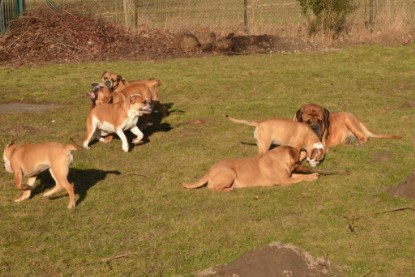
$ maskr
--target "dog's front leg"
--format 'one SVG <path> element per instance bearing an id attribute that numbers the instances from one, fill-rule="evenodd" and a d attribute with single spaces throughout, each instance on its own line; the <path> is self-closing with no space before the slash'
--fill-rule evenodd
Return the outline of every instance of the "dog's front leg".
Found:
<path id="1" fill-rule="evenodd" d="M 133 145 L 134 144 L 136 144 L 140 143 L 144 135 L 143 134 L 140 129 L 136 126 L 129 130 L 138 137 L 136 137 L 136 138 L 132 140 Z"/>
<path id="2" fill-rule="evenodd" d="M 128 152 L 129 148 L 129 145 L 126 137 L 122 129 L 120 127 L 116 132 L 117 136 L 118 135 L 122 142 L 122 150 L 126 152 Z"/>
<path id="3" fill-rule="evenodd" d="M 36 180 L 36 177 L 29 177 L 27 181 L 27 185 L 24 186 L 25 188 L 23 193 L 19 198 L 14 201 L 16 202 L 20 202 L 24 200 L 29 199 L 31 195 L 31 191 L 33 187 Z"/>

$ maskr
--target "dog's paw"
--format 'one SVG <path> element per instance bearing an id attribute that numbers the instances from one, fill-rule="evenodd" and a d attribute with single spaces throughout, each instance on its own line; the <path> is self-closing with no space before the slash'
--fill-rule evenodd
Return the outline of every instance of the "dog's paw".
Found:
<path id="1" fill-rule="evenodd" d="M 308 179 L 306 180 L 310 181 L 314 181 L 318 179 L 319 175 L 318 173 L 311 173 L 313 174 L 309 174 L 307 175 Z"/>
<path id="2" fill-rule="evenodd" d="M 112 141 L 113 137 L 112 136 L 108 136 L 103 138 L 102 136 L 99 140 L 100 142 L 105 143 L 110 143 Z"/>
<path id="3" fill-rule="evenodd" d="M 134 145 L 138 145 L 145 144 L 143 143 L 145 142 L 140 139 L 136 138 L 132 140 L 132 142 Z"/>
<path id="4" fill-rule="evenodd" d="M 68 203 L 70 204 L 66 207 L 69 209 L 75 208 L 76 206 L 75 202 L 73 203 Z"/>
<path id="5" fill-rule="evenodd" d="M 129 150 L 128 144 L 127 146 L 123 145 L 122 148 L 122 149 L 124 152 L 128 152 Z"/>

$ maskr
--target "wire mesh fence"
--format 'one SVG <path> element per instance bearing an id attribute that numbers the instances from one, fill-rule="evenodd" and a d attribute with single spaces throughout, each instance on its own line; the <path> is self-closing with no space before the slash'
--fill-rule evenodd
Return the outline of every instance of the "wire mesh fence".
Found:
<path id="1" fill-rule="evenodd" d="M 123 24 L 133 29 L 143 27 L 164 29 L 175 32 L 186 30 L 208 29 L 217 33 L 222 32 L 248 32 L 252 34 L 273 33 L 277 30 L 298 26 L 306 23 L 306 19 L 302 14 L 298 0 L 26 0 L 26 9 L 31 9 L 40 5 L 58 9 L 62 7 L 69 8 L 90 16 L 99 16 L 119 24 Z M 415 0 L 356 0 L 357 9 L 349 18 L 349 22 L 357 26 L 362 26 L 366 28 L 383 28 L 384 26 L 403 25 L 415 28 Z"/>

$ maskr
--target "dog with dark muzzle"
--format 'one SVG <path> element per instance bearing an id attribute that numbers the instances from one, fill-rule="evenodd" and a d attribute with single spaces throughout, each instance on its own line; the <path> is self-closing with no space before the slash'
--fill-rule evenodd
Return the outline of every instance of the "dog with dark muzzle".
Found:
<path id="1" fill-rule="evenodd" d="M 401 137 L 396 135 L 376 134 L 372 132 L 354 115 L 348 112 L 330 112 L 325 108 L 317 104 L 305 104 L 295 114 L 293 119 L 294 121 L 303 122 L 309 125 L 320 139 L 327 149 L 340 144 L 347 144 L 356 139 L 356 144 L 359 145 L 366 143 L 369 138 L 401 139 Z"/>

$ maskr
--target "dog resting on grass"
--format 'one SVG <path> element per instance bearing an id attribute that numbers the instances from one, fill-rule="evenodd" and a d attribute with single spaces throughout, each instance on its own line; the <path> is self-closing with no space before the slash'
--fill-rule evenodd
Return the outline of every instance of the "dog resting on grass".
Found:
<path id="1" fill-rule="evenodd" d="M 317 104 L 305 104 L 295 114 L 293 119 L 294 121 L 303 122 L 309 125 L 312 129 L 320 138 L 324 145 L 328 148 L 330 148 L 340 144 L 346 144 L 355 139 L 357 145 L 367 143 L 369 138 L 401 139 L 401 137 L 396 135 L 376 134 L 372 132 L 354 115 L 348 112 L 330 112 L 325 108 Z"/>
<path id="2" fill-rule="evenodd" d="M 125 130 L 130 130 L 133 134 L 137 136 L 132 142 L 136 144 L 140 142 L 144 135 L 137 126 L 138 118 L 143 114 L 147 114 L 151 113 L 151 108 L 149 102 L 143 98 L 142 94 L 135 94 L 121 101 L 113 104 L 102 104 L 94 108 L 90 111 L 86 122 L 87 128 L 85 138 L 83 142 L 83 147 L 89 149 L 89 143 L 92 137 L 96 138 L 100 141 L 106 140 L 102 137 L 112 133 L 116 133 L 122 141 L 122 150 L 128 153 L 129 147 L 127 139 L 124 133 Z"/>
<path id="3" fill-rule="evenodd" d="M 273 145 L 278 145 L 291 146 L 300 149 L 305 149 L 307 153 L 307 160 L 311 167 L 317 166 L 325 158 L 325 149 L 319 138 L 307 124 L 293 121 L 286 119 L 280 119 L 278 118 L 265 120 L 260 122 L 237 119 L 227 116 L 226 116 L 229 121 L 236 123 L 240 123 L 256 127 L 254 134 L 255 140 L 256 138 L 259 153 L 265 153 Z"/>
<path id="4" fill-rule="evenodd" d="M 7 172 L 14 173 L 15 184 L 18 190 L 23 191 L 22 196 L 14 201 L 19 202 L 30 198 L 32 190 L 38 174 L 48 169 L 55 182 L 55 187 L 44 194 L 45 197 L 48 197 L 64 188 L 67 192 L 69 196 L 69 201 L 68 208 L 75 208 L 74 190 L 67 178 L 69 171 L 69 167 L 73 161 L 73 157 L 71 151 L 78 150 L 78 146 L 74 144 L 65 145 L 57 142 L 47 142 L 35 144 L 14 144 L 14 140 L 12 142 L 8 144 L 4 150 L 3 155 L 4 166 Z M 27 177 L 27 184 L 22 184 L 24 177 Z"/>
<path id="5" fill-rule="evenodd" d="M 193 189 L 201 187 L 207 184 L 208 188 L 217 191 L 228 191 L 237 188 L 260 186 L 286 186 L 305 181 L 313 181 L 318 179 L 318 173 L 304 174 L 292 174 L 293 170 L 301 163 L 301 154 L 305 152 L 289 146 L 280 146 L 264 153 L 261 153 L 253 157 L 241 158 L 236 158 L 226 159 L 215 164 L 211 167 L 201 179 L 192 184 L 182 183 L 182 186 L 188 189 Z"/>

